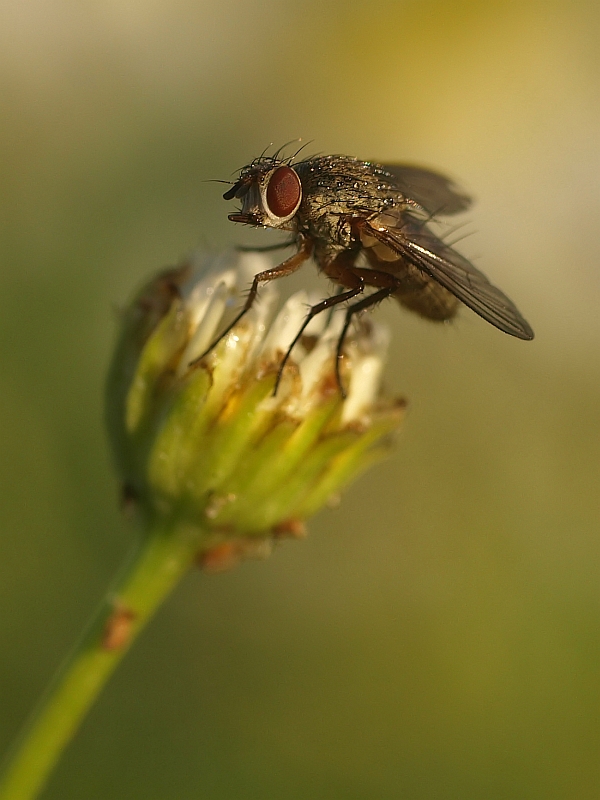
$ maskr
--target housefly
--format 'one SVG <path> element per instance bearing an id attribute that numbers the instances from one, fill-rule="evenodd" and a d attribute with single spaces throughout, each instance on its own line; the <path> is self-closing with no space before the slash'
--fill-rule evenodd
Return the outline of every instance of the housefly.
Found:
<path id="1" fill-rule="evenodd" d="M 311 256 L 324 274 L 340 287 L 340 292 L 312 306 L 279 368 L 277 384 L 293 348 L 313 316 L 346 302 L 345 318 L 337 348 L 336 371 L 341 393 L 340 364 L 345 336 L 354 315 L 392 296 L 403 306 L 428 319 L 442 322 L 455 316 L 461 302 L 503 332 L 524 340 L 533 340 L 534 332 L 511 300 L 465 258 L 435 233 L 431 224 L 438 217 L 460 213 L 469 207 L 471 200 L 447 176 L 409 165 L 382 165 L 342 155 L 321 155 L 297 161 L 277 155 L 259 157 L 243 168 L 223 197 L 241 201 L 241 210 L 228 216 L 231 221 L 258 227 L 269 227 L 292 233 L 292 243 L 297 252 L 277 266 L 256 274 L 243 308 L 217 341 L 232 329 L 254 303 L 260 284 L 293 273 Z"/>

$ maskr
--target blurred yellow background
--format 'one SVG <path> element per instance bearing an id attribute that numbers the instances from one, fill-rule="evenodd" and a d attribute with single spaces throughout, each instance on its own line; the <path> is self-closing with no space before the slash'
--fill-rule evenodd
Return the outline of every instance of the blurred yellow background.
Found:
<path id="1" fill-rule="evenodd" d="M 202 181 L 228 177 L 269 145 L 300 137 L 314 141 L 307 152 L 338 152 L 376 160 L 415 162 L 455 175 L 477 200 L 461 250 L 516 302 L 537 333 L 532 344 L 505 337 L 466 309 L 452 327 L 431 326 L 388 303 L 374 313 L 394 329 L 386 386 L 409 399 L 410 409 L 395 455 L 360 480 L 337 509 L 324 511 L 311 523 L 308 541 L 283 545 L 268 562 L 247 564 L 223 576 L 190 575 L 134 648 L 96 705 L 42 796 L 47 800 L 192 800 L 535 799 L 594 800 L 600 796 L 599 464 L 600 342 L 600 11 L 597 2 L 434 2 L 247 2 L 200 0 L 0 2 L 0 304 L 0 486 L 0 747 L 3 751 L 73 642 L 134 540 L 120 516 L 102 421 L 103 382 L 115 335 L 115 311 L 146 277 L 198 246 L 218 248 L 241 242 L 272 243 L 273 235 L 229 224 L 220 186 Z M 307 267 L 280 289 L 319 284 L 315 269 Z"/>

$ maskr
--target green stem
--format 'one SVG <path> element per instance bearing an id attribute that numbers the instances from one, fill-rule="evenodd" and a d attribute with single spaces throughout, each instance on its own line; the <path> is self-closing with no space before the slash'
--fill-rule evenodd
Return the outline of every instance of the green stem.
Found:
<path id="1" fill-rule="evenodd" d="M 176 521 L 162 522 L 152 525 L 132 563 L 122 579 L 113 588 L 90 623 L 88 630 L 69 658 L 12 751 L 0 779 L 0 800 L 29 800 L 36 797 L 93 702 L 135 638 L 191 565 L 202 543 L 203 531 Z"/>

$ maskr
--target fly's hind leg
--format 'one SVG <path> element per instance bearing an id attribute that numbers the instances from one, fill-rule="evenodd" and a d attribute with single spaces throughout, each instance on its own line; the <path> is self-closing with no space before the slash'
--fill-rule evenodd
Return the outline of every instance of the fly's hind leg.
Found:
<path id="1" fill-rule="evenodd" d="M 284 369 L 294 347 L 297 343 L 311 320 L 318 314 L 339 304 L 347 301 L 363 293 L 365 286 L 378 287 L 378 291 L 348 308 L 336 352 L 336 378 L 342 397 L 346 398 L 346 392 L 342 382 L 340 370 L 344 340 L 353 315 L 361 310 L 375 304 L 394 292 L 398 286 L 398 279 L 392 275 L 382 271 L 355 267 L 354 263 L 358 254 L 358 250 L 344 250 L 323 265 L 323 270 L 328 277 L 347 290 L 332 296 L 311 307 L 300 329 L 291 343 L 280 365 L 274 389 L 274 395 L 276 394 Z"/>
<path id="2" fill-rule="evenodd" d="M 343 356 L 343 346 L 348 329 L 354 315 L 377 304 L 391 295 L 397 290 L 399 283 L 398 278 L 384 271 L 359 268 L 352 268 L 352 272 L 355 277 L 363 281 L 364 285 L 370 286 L 378 289 L 374 293 L 349 306 L 346 311 L 344 323 L 338 341 L 336 353 L 336 377 L 341 395 L 345 399 L 347 394 L 341 379 L 341 364 Z"/>

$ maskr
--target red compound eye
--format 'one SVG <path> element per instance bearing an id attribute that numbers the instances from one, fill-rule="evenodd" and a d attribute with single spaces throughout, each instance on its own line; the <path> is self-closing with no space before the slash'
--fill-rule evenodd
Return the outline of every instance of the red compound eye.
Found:
<path id="1" fill-rule="evenodd" d="M 266 198 L 268 209 L 274 216 L 282 218 L 286 217 L 293 213 L 298 206 L 301 196 L 301 185 L 300 180 L 296 172 L 291 168 L 287 166 L 283 166 L 276 169 L 271 176 L 266 191 Z"/>

